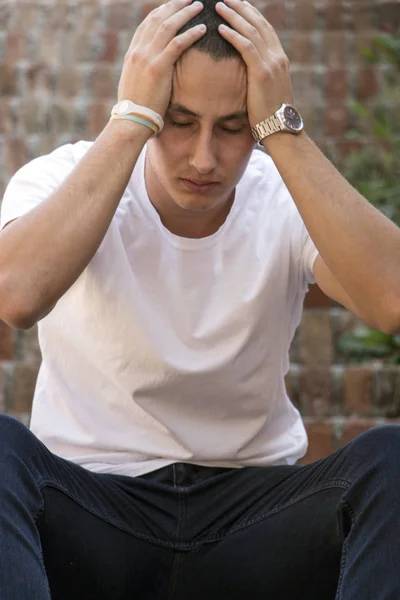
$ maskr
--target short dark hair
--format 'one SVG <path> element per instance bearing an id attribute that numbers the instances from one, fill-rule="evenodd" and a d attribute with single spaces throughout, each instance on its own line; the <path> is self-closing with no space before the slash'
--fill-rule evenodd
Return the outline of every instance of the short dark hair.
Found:
<path id="1" fill-rule="evenodd" d="M 228 42 L 219 34 L 218 27 L 222 24 L 229 25 L 216 11 L 215 6 L 219 0 L 202 0 L 203 10 L 193 19 L 178 32 L 180 34 L 197 25 L 204 24 L 207 26 L 207 33 L 201 39 L 191 46 L 191 48 L 206 53 L 216 61 L 235 58 L 242 58 L 240 53 Z"/>

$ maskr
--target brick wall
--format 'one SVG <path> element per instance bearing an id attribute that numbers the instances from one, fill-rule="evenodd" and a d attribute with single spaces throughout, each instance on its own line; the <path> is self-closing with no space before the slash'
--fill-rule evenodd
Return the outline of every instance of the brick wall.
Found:
<path id="1" fill-rule="evenodd" d="M 111 107 L 115 101 L 122 60 L 137 24 L 157 2 L 105 0 L 23 1 L 3 0 L 0 4 L 0 198 L 11 175 L 25 162 L 66 142 L 81 139 L 93 139 L 105 125 Z M 345 132 L 354 124 L 349 106 L 352 98 L 367 99 L 376 93 L 383 73 L 374 67 L 365 65 L 359 56 L 359 49 L 370 43 L 377 32 L 398 28 L 400 20 L 399 0 L 313 0 L 255 2 L 275 27 L 291 60 L 296 102 L 303 114 L 308 132 L 334 161 L 354 148 L 354 142 L 344 139 Z M 356 326 L 358 321 L 321 295 L 315 301 L 314 291 L 307 302 L 307 307 L 291 351 L 291 369 L 287 379 L 287 386 L 294 401 L 304 416 L 310 436 L 310 448 L 306 461 L 325 455 L 367 427 L 400 417 L 400 370 L 377 362 L 359 367 L 346 365 L 335 343 L 340 332 Z M 14 332 L 0 322 L 0 411 L 12 414 L 28 423 L 34 385 L 40 358 L 35 329 L 27 332 Z"/>

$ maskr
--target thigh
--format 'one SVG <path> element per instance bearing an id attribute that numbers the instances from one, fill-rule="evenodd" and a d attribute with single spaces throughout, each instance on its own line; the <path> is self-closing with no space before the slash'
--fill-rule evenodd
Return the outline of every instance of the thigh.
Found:
<path id="1" fill-rule="evenodd" d="M 43 492 L 45 503 L 45 509 L 38 522 L 45 564 L 53 600 L 130 600 L 135 597 L 145 600 L 166 598 L 173 564 L 173 551 L 156 544 L 143 540 L 100 518 L 59 490 L 52 487 L 44 487 Z"/>
<path id="2" fill-rule="evenodd" d="M 179 574 L 176 580 L 176 600 L 189 598 L 193 600 L 229 598 L 229 600 L 280 598 L 287 600 L 330 600 L 335 598 L 339 575 L 342 547 L 342 537 L 337 508 L 344 490 L 332 488 L 323 490 L 299 499 L 286 507 L 255 519 L 244 526 L 217 541 L 205 544 L 181 556 Z"/>

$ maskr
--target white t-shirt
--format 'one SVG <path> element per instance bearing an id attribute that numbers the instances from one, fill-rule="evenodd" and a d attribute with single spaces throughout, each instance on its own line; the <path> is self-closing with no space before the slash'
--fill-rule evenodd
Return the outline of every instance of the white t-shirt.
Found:
<path id="1" fill-rule="evenodd" d="M 165 229 L 147 194 L 144 176 L 146 146 L 141 154 L 105 238 L 88 267 L 47 317 L 39 323 L 39 338 L 43 357 L 34 398 L 31 429 L 51 451 L 92 471 L 136 476 L 178 461 L 221 467 L 292 464 L 306 452 L 307 438 L 301 417 L 286 394 L 284 378 L 289 366 L 288 350 L 301 317 L 304 297 L 313 278 L 312 266 L 317 254 L 296 207 L 269 156 L 256 149 L 237 188 L 235 202 L 225 223 L 212 237 L 186 240 Z M 33 208 L 55 191 L 91 145 L 89 141 L 66 145 L 24 166 L 12 179 L 6 191 L 2 207 L 1 227 Z"/>

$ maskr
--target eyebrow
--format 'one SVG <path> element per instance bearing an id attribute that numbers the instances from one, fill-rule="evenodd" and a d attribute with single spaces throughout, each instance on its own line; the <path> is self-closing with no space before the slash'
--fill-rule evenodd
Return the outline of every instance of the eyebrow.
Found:
<path id="1" fill-rule="evenodd" d="M 171 103 L 169 106 L 169 110 L 177 112 L 193 117 L 197 118 L 201 118 L 201 115 L 190 110 L 184 106 L 178 103 Z M 237 111 L 228 115 L 222 116 L 217 119 L 218 122 L 226 121 L 243 119 L 247 119 L 248 115 L 247 111 L 243 110 L 241 111 Z"/>

